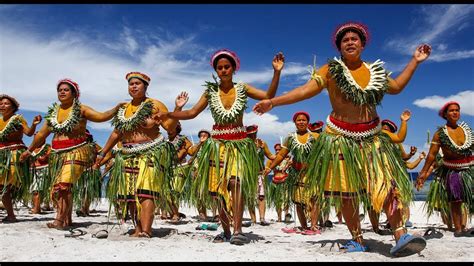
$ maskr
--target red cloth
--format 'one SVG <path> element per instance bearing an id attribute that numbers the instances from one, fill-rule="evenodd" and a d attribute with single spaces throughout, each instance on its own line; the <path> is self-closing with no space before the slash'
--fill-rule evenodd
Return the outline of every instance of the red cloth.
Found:
<path id="1" fill-rule="evenodd" d="M 86 141 L 87 139 L 87 137 L 83 137 L 83 138 L 72 139 L 64 140 L 53 140 L 52 143 L 52 148 L 55 149 L 63 149 L 75 146 L 80 144 Z"/>
<path id="2" fill-rule="evenodd" d="M 343 129 L 346 130 L 354 132 L 361 132 L 373 129 L 374 128 L 379 124 L 380 120 L 378 117 L 371 121 L 362 123 L 351 123 L 340 121 L 330 116 L 329 118 L 332 123 L 338 127 Z"/>

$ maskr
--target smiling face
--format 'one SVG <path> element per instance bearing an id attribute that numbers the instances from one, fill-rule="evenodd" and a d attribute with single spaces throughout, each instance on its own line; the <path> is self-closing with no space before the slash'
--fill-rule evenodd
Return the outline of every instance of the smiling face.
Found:
<path id="1" fill-rule="evenodd" d="M 302 132 L 307 131 L 308 123 L 308 117 L 307 119 L 306 115 L 300 114 L 296 117 L 295 121 L 295 125 L 296 127 L 298 132 Z"/>
<path id="2" fill-rule="evenodd" d="M 75 92 L 73 88 L 68 84 L 64 83 L 61 83 L 58 87 L 57 91 L 58 99 L 60 102 L 64 102 L 71 101 L 75 98 Z"/>
<path id="3" fill-rule="evenodd" d="M 230 60 L 224 57 L 225 58 L 220 58 L 217 62 L 215 69 L 216 72 L 221 81 L 224 82 L 228 81 L 232 81 L 233 73 L 234 73 L 234 69 L 233 65 Z"/>
<path id="4" fill-rule="evenodd" d="M 8 98 L 4 98 L 0 100 L 0 114 L 5 117 L 9 117 L 9 116 L 13 115 L 16 110 L 15 106 Z"/>
<path id="5" fill-rule="evenodd" d="M 143 98 L 146 96 L 146 92 L 147 86 L 141 79 L 135 78 L 131 78 L 128 83 L 128 90 L 129 94 L 132 98 L 137 99 Z"/>
<path id="6" fill-rule="evenodd" d="M 445 117 L 448 122 L 455 123 L 460 119 L 460 109 L 458 105 L 456 104 L 450 104 L 446 109 L 445 113 Z"/>
<path id="7" fill-rule="evenodd" d="M 347 31 L 343 36 L 341 40 L 340 47 L 340 52 L 343 58 L 345 58 L 351 60 L 359 59 L 362 52 L 364 48 L 364 46 L 360 37 L 359 34 L 356 33 L 352 31 Z"/>

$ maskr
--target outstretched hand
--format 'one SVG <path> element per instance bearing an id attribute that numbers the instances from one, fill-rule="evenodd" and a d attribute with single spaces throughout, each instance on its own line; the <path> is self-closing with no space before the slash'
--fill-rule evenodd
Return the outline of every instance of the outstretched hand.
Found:
<path id="1" fill-rule="evenodd" d="M 254 105 L 253 110 L 257 115 L 261 115 L 269 111 L 273 108 L 273 105 L 270 99 L 264 99 Z"/>
<path id="2" fill-rule="evenodd" d="M 178 108 L 182 108 L 188 102 L 189 98 L 188 93 L 184 91 L 182 91 L 176 98 L 175 102 L 175 106 Z"/>
<path id="3" fill-rule="evenodd" d="M 42 120 L 42 116 L 40 115 L 38 115 L 34 117 L 33 120 L 33 125 L 38 125 Z"/>
<path id="4" fill-rule="evenodd" d="M 280 52 L 274 56 L 272 63 L 274 70 L 279 71 L 281 71 L 282 70 L 284 66 L 284 62 L 285 60 L 284 56 L 282 52 Z"/>
<path id="5" fill-rule="evenodd" d="M 400 117 L 401 120 L 404 121 L 408 121 L 410 119 L 411 115 L 411 111 L 407 109 L 403 111 Z"/>
<path id="6" fill-rule="evenodd" d="M 421 44 L 423 45 L 419 45 L 416 49 L 413 56 L 416 61 L 418 62 L 422 62 L 427 59 L 430 55 L 431 51 L 432 50 L 430 45 L 426 44 Z"/>

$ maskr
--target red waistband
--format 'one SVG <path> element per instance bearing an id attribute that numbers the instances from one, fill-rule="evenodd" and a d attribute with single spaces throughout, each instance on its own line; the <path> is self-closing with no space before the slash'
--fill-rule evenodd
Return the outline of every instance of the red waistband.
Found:
<path id="1" fill-rule="evenodd" d="M 373 129 L 374 128 L 380 123 L 380 118 L 378 117 L 371 121 L 362 123 L 350 123 L 338 120 L 331 116 L 329 116 L 330 121 L 335 125 L 340 128 L 350 131 L 355 132 L 361 132 Z"/>
<path id="2" fill-rule="evenodd" d="M 458 164 L 469 163 L 473 161 L 474 161 L 474 156 L 471 156 L 467 157 L 460 159 L 451 160 L 443 159 L 444 162 L 454 164 Z"/>
<path id="3" fill-rule="evenodd" d="M 12 141 L 0 142 L 0 148 L 6 147 L 14 145 L 19 145 L 17 146 L 11 147 L 11 149 L 15 149 L 14 150 L 26 147 L 22 140 L 18 141 Z"/>
<path id="4" fill-rule="evenodd" d="M 54 149 L 63 149 L 75 146 L 80 144 L 86 141 L 87 139 L 87 137 L 83 137 L 83 138 L 72 139 L 64 140 L 53 140 L 52 142 L 52 146 L 50 146 Z"/>
<path id="5" fill-rule="evenodd" d="M 248 136 L 246 131 L 241 131 L 229 133 L 217 134 L 213 132 L 216 131 L 230 130 L 242 128 L 244 126 L 227 126 L 213 125 L 212 130 L 213 131 L 211 135 L 213 139 L 226 140 L 239 140 L 244 139 Z"/>

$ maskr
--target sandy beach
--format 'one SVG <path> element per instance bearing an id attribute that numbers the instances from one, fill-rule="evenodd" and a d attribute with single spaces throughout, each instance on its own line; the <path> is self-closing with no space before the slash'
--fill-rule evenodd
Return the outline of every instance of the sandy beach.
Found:
<path id="1" fill-rule="evenodd" d="M 153 237 L 149 239 L 129 237 L 127 233 L 134 228 L 130 221 L 122 224 L 114 218 L 107 219 L 108 206 L 106 202 L 91 206 L 96 212 L 87 217 L 78 217 L 73 213 L 73 227 L 82 230 L 86 234 L 76 237 L 66 237 L 70 232 L 47 228 L 46 223 L 53 220 L 55 212 L 46 212 L 46 214 L 29 214 L 27 207 L 19 207 L 16 211 L 19 222 L 7 224 L 0 223 L 0 262 L 59 261 L 103 262 L 112 261 L 237 261 L 241 262 L 250 261 L 266 262 L 297 261 L 311 262 L 316 261 L 388 261 L 392 262 L 403 261 L 474 261 L 473 249 L 474 238 L 455 238 L 442 223 L 440 217 L 434 216 L 428 222 L 421 207 L 423 202 L 417 201 L 411 207 L 411 220 L 414 226 L 409 229 L 410 233 L 423 234 L 427 228 L 434 227 L 444 236 L 427 240 L 427 246 L 421 253 L 405 257 L 392 257 L 388 251 L 395 243 L 393 236 L 382 236 L 372 232 L 368 216 L 363 220 L 362 226 L 369 252 L 363 253 L 344 253 L 339 251 L 337 243 L 344 244 L 352 238 L 344 223 L 339 225 L 333 212 L 329 218 L 334 222 L 334 227 L 323 230 L 321 235 L 308 236 L 299 234 L 288 234 L 281 231 L 282 227 L 294 227 L 295 223 L 288 224 L 275 222 L 277 213 L 271 209 L 267 210 L 266 220 L 271 222 L 270 226 L 253 225 L 244 229 L 244 233 L 252 240 L 249 244 L 238 246 L 227 243 L 211 243 L 214 236 L 223 231 L 220 225 L 217 231 L 195 230 L 201 223 L 196 220 L 197 213 L 194 208 L 182 207 L 180 211 L 187 215 L 178 226 L 156 217 L 153 227 Z M 108 229 L 109 237 L 101 240 L 92 235 L 102 229 Z M 5 210 L 0 210 L 0 219 L 6 216 Z M 248 220 L 249 216 L 245 211 L 243 219 Z M 380 221 L 385 221 L 385 217 L 382 213 Z"/>

